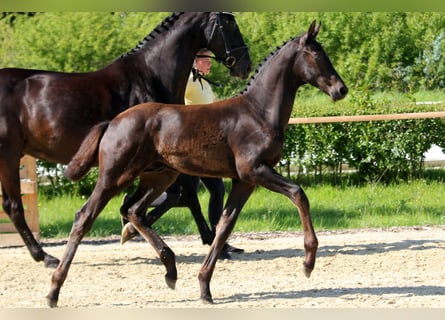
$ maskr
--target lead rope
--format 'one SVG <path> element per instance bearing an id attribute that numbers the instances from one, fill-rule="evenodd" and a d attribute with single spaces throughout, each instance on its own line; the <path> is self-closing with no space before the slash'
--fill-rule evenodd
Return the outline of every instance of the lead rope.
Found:
<path id="1" fill-rule="evenodd" d="M 192 68 L 193 79 L 194 83 L 197 79 L 198 80 L 200 84 L 202 89 L 203 89 L 202 79 L 203 79 L 209 83 L 209 84 L 219 88 L 220 87 L 222 87 L 222 84 L 212 81 L 207 78 L 200 72 L 196 68 Z"/>

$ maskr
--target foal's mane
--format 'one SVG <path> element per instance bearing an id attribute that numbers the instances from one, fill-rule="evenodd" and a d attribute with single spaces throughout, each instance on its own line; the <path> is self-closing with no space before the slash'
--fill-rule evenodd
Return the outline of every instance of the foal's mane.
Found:
<path id="1" fill-rule="evenodd" d="M 169 30 L 184 12 L 174 12 L 154 28 L 152 32 L 142 39 L 137 45 L 137 46 L 128 52 L 122 55 L 121 58 L 131 55 L 137 52 L 145 46 L 147 42 L 148 42 L 152 39 L 153 39 L 158 35 L 165 31 Z"/>
<path id="2" fill-rule="evenodd" d="M 299 37 L 293 37 L 288 40 L 283 42 L 282 45 L 278 46 L 267 56 L 260 62 L 243 91 L 238 94 L 241 95 L 247 92 L 259 73 L 268 65 L 272 57 L 276 55 L 286 44 L 298 38 Z"/>

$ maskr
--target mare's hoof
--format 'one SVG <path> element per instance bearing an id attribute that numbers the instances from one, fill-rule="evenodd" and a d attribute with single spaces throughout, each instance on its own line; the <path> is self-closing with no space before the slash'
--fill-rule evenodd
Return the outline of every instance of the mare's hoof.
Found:
<path id="1" fill-rule="evenodd" d="M 176 279 L 172 279 L 167 277 L 166 275 L 165 277 L 165 281 L 167 285 L 170 289 L 174 290 L 176 285 Z"/>
<path id="2" fill-rule="evenodd" d="M 232 259 L 231 255 L 226 251 L 224 250 L 220 253 L 219 258 L 221 260 L 230 260 Z"/>
<path id="3" fill-rule="evenodd" d="M 126 223 L 122 229 L 121 234 L 121 242 L 120 240 L 121 245 L 128 241 L 129 240 L 135 237 L 138 233 L 137 231 L 131 223 Z"/>
<path id="4" fill-rule="evenodd" d="M 219 259 L 222 260 L 231 260 L 232 258 L 231 254 L 229 253 L 243 253 L 244 251 L 244 249 L 237 248 L 232 246 L 227 243 L 226 242 L 220 254 Z"/>
<path id="5" fill-rule="evenodd" d="M 311 274 L 313 270 L 313 268 L 311 268 L 307 267 L 303 262 L 303 271 L 304 275 L 308 278 L 310 278 Z"/>
<path id="6" fill-rule="evenodd" d="M 52 256 L 47 254 L 44 259 L 43 261 L 46 268 L 57 268 L 58 265 L 60 261 L 56 258 Z"/>
<path id="7" fill-rule="evenodd" d="M 226 243 L 223 249 L 225 251 L 229 253 L 244 253 L 244 249 L 235 247 L 230 245 L 231 244 Z"/>

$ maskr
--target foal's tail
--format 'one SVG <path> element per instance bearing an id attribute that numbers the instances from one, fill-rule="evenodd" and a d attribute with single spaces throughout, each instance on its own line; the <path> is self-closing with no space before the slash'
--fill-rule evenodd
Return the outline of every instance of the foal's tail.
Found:
<path id="1" fill-rule="evenodd" d="M 93 166 L 97 165 L 98 161 L 98 156 L 99 144 L 103 135 L 109 124 L 109 120 L 96 125 L 92 128 L 84 139 L 81 145 L 76 153 L 68 164 L 64 174 L 69 180 L 77 181 L 84 177 Z"/>

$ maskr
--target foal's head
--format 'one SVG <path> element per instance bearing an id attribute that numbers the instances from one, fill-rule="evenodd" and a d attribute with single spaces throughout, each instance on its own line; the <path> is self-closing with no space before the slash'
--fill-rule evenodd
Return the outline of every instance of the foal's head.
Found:
<path id="1" fill-rule="evenodd" d="M 332 65 L 330 60 L 320 44 L 315 40 L 321 26 L 321 22 L 317 27 L 314 20 L 310 26 L 308 31 L 298 39 L 299 52 L 295 61 L 294 68 L 295 74 L 299 76 L 301 80 L 318 88 L 330 96 L 335 101 L 339 100 L 345 97 L 348 92 L 348 89 Z"/>
<path id="2" fill-rule="evenodd" d="M 243 38 L 236 22 L 233 14 L 228 12 L 212 12 L 209 21 L 209 26 L 207 34 L 208 47 L 216 54 L 216 59 L 230 69 L 230 74 L 243 79 L 247 78 L 251 70 L 251 63 L 248 48 L 244 42 Z"/>

